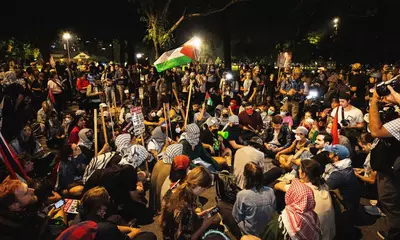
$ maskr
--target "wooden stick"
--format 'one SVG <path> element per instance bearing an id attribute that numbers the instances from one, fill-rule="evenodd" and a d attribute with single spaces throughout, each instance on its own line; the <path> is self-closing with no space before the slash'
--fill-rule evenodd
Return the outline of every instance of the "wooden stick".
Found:
<path id="1" fill-rule="evenodd" d="M 94 109 L 94 139 L 95 153 L 95 157 L 97 157 L 98 153 L 98 142 L 97 127 L 97 109 Z"/>
<path id="2" fill-rule="evenodd" d="M 188 119 L 189 111 L 191 96 L 192 91 L 193 81 L 190 81 L 189 92 L 187 106 L 186 114 L 185 119 L 184 127 L 186 127 Z"/>
<path id="3" fill-rule="evenodd" d="M 163 107 L 164 117 L 166 124 L 166 141 L 168 141 L 168 118 L 167 114 L 170 115 L 168 114 L 170 113 L 166 113 L 166 106 L 165 108 L 166 103 L 163 103 Z"/>
<path id="4" fill-rule="evenodd" d="M 105 123 L 104 112 L 103 107 L 100 108 L 101 112 L 101 116 L 102 124 L 103 132 L 105 143 L 108 143 L 108 139 L 107 136 Z"/>
<path id="5" fill-rule="evenodd" d="M 146 168 L 147 173 L 150 173 L 148 164 L 148 160 L 146 158 L 145 162 Z M 142 142 L 142 146 L 145 147 L 144 139 L 143 134 L 144 133 L 141 133 L 141 137 L 142 141 L 140 142 Z"/>

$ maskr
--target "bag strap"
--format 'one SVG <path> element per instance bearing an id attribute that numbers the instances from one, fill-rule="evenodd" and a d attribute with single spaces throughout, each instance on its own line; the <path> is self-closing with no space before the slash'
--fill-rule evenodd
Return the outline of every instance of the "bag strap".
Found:
<path id="1" fill-rule="evenodd" d="M 342 121 L 345 120 L 344 112 L 344 108 L 342 106 L 341 110 L 342 109 L 341 113 L 342 117 Z M 339 108 L 339 107 L 338 106 L 338 108 Z"/>
<path id="2" fill-rule="evenodd" d="M 53 82 L 60 87 L 62 91 L 63 90 L 64 92 L 64 88 L 58 83 L 52 79 L 49 80 Z"/>

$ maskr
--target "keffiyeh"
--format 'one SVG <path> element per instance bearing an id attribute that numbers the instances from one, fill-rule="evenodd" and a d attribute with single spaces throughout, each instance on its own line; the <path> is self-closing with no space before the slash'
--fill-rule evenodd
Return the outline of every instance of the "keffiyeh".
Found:
<path id="1" fill-rule="evenodd" d="M 166 135 L 162 130 L 163 129 L 159 126 L 152 131 L 151 141 L 152 140 L 154 140 L 160 147 L 161 149 L 163 145 L 164 146 L 166 139 L 167 136 Z"/>
<path id="2" fill-rule="evenodd" d="M 316 240 L 321 239 L 321 234 L 320 223 L 317 215 L 314 211 L 315 205 L 314 195 L 312 189 L 305 184 L 301 183 L 299 179 L 294 179 L 291 184 L 285 196 L 286 206 L 279 218 L 279 222 L 284 225 L 284 234 L 288 234 L 292 240 Z"/>
<path id="3" fill-rule="evenodd" d="M 137 168 L 147 159 L 148 155 L 146 148 L 140 145 L 135 144 L 125 150 L 121 160 L 119 163 L 121 165 L 130 165 L 135 168 Z"/>
<path id="4" fill-rule="evenodd" d="M 115 141 L 116 149 L 117 152 L 121 153 L 121 155 L 123 155 L 125 151 L 131 147 L 132 146 L 131 141 L 131 135 L 126 133 L 124 134 L 122 134 L 118 135 Z"/>
<path id="5" fill-rule="evenodd" d="M 164 163 L 168 164 L 172 164 L 174 158 L 179 155 L 182 155 L 183 151 L 183 145 L 181 144 L 172 144 L 166 148 L 166 151 L 161 154 L 161 159 L 162 159 Z"/>
<path id="6" fill-rule="evenodd" d="M 200 140 L 200 131 L 199 127 L 195 124 L 190 124 L 186 126 L 186 139 L 189 144 L 193 147 L 197 146 L 199 144 Z"/>
<path id="7" fill-rule="evenodd" d="M 88 149 L 91 150 L 93 145 L 93 141 L 89 140 L 88 136 L 87 138 L 87 133 L 92 130 L 91 129 L 85 128 L 84 129 L 80 130 L 78 134 L 79 138 L 78 146 L 84 146 Z"/>

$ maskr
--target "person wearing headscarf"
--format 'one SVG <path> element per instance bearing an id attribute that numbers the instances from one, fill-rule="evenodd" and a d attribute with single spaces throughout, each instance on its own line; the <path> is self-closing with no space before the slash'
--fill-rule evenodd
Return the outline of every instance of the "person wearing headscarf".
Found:
<path id="1" fill-rule="evenodd" d="M 137 218 L 140 223 L 147 223 L 148 219 L 151 215 L 146 207 L 147 202 L 144 202 L 143 191 L 143 185 L 138 179 L 138 169 L 148 157 L 148 152 L 143 146 L 134 144 L 129 147 L 125 140 L 125 144 L 119 145 L 121 160 L 116 164 L 110 161 L 104 169 L 98 169 L 90 176 L 85 185 L 85 192 L 96 186 L 102 186 L 108 191 L 115 204 L 124 206 L 123 210 L 121 211 L 121 215 L 127 222 L 133 218 Z"/>
<path id="2" fill-rule="evenodd" d="M 80 149 L 85 156 L 87 161 L 86 163 L 87 165 L 94 156 L 93 141 L 94 136 L 93 134 L 93 130 L 87 128 L 83 128 L 85 129 L 80 130 L 78 134 L 79 138 L 78 144 L 77 144 Z"/>
<path id="3" fill-rule="evenodd" d="M 200 128 L 195 124 L 188 124 L 185 129 L 185 134 L 184 138 L 180 142 L 183 146 L 183 154 L 188 156 L 191 160 L 191 168 L 193 168 L 197 165 L 202 165 L 211 171 L 221 170 L 221 165 L 225 165 L 224 160 L 219 160 L 222 162 L 219 162 L 210 155 L 204 148 L 200 140 Z"/>
<path id="4" fill-rule="evenodd" d="M 322 238 L 322 234 L 319 221 L 318 216 L 314 211 L 315 205 L 314 193 L 310 187 L 303 183 L 298 179 L 294 179 L 291 184 L 291 185 L 286 193 L 285 198 L 286 207 L 279 216 L 272 219 L 268 224 L 262 240 L 271 239 L 285 239 L 289 238 L 295 240 L 318 240 Z"/>
<path id="5" fill-rule="evenodd" d="M 152 211 L 156 214 L 161 211 L 161 206 L 160 195 L 162 186 L 165 180 L 169 176 L 173 159 L 177 156 L 183 154 L 183 144 L 172 144 L 167 147 L 166 150 L 159 155 L 159 161 L 155 165 L 152 172 L 151 177 L 151 181 L 150 196 L 149 205 Z"/>
<path id="6" fill-rule="evenodd" d="M 171 194 L 173 189 L 177 186 L 178 186 L 180 182 L 184 180 L 188 172 L 190 165 L 190 160 L 187 156 L 183 155 L 179 155 L 174 158 L 174 159 L 172 163 L 170 172 L 169 176 L 164 182 L 161 189 L 161 199 L 165 198 L 163 197 L 169 197 L 165 195 L 167 195 Z"/>
<path id="7" fill-rule="evenodd" d="M 25 154 L 27 154 L 31 156 L 36 155 L 42 152 L 43 152 L 43 148 L 40 143 L 36 140 L 35 139 L 32 133 L 32 128 L 28 125 L 26 125 L 22 130 L 18 136 L 18 137 L 13 140 L 10 142 L 10 146 L 13 151 L 16 155 Z"/>
<path id="8" fill-rule="evenodd" d="M 152 154 L 152 159 L 150 160 L 156 159 L 157 161 L 158 157 L 158 154 L 161 153 L 161 152 L 163 148 L 166 143 L 166 140 L 167 136 L 165 132 L 166 130 L 165 126 L 162 125 L 155 128 L 152 132 L 152 134 L 149 142 L 147 146 L 147 150 Z"/>

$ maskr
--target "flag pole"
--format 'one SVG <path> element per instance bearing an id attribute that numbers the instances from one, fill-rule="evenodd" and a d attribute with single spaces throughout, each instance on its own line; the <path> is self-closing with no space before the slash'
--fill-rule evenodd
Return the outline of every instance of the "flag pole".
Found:
<path id="1" fill-rule="evenodd" d="M 100 107 L 101 112 L 101 116 L 102 124 L 103 132 L 105 143 L 108 143 L 108 139 L 107 136 L 105 123 L 104 112 L 103 107 Z"/>
<path id="2" fill-rule="evenodd" d="M 189 111 L 190 103 L 191 99 L 191 95 L 192 91 L 193 82 L 194 81 L 190 80 L 189 92 L 187 106 L 185 120 L 184 127 L 186 127 L 188 119 Z"/>
<path id="3" fill-rule="evenodd" d="M 94 109 L 94 141 L 95 153 L 95 157 L 97 157 L 98 151 L 98 141 L 97 126 L 97 109 Z"/>

